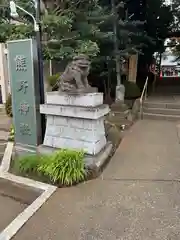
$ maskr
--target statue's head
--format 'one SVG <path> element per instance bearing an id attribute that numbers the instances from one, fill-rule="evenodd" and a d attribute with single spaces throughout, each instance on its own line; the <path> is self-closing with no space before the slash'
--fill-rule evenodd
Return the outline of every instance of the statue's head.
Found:
<path id="1" fill-rule="evenodd" d="M 90 61 L 88 56 L 83 54 L 82 54 L 75 56 L 73 59 L 73 61 L 75 61 L 77 65 L 81 68 L 89 68 L 90 65 Z"/>
<path id="2" fill-rule="evenodd" d="M 87 77 L 89 73 L 90 67 L 90 61 L 88 56 L 83 54 L 79 54 L 81 55 L 78 55 L 73 58 L 73 62 L 82 70 L 82 76 Z"/>

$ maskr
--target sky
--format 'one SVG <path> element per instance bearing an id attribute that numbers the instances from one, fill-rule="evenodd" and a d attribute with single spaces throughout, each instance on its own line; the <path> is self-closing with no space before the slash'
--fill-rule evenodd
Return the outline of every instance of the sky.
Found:
<path id="1" fill-rule="evenodd" d="M 165 0 L 166 5 L 167 4 L 171 4 L 172 2 L 172 0 Z"/>

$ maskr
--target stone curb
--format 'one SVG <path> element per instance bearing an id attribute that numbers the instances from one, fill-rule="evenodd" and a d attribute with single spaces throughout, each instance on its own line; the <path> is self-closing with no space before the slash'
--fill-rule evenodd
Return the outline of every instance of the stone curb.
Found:
<path id="1" fill-rule="evenodd" d="M 24 185 L 25 185 L 32 188 L 33 189 L 37 189 L 41 191 L 42 191 L 41 195 L 30 205 L 13 220 L 0 234 L 0 240 L 10 240 L 22 227 L 37 211 L 50 197 L 55 191 L 56 191 L 57 187 L 47 184 L 32 180 L 32 179 L 25 178 L 8 173 L 10 165 L 13 148 L 14 144 L 12 142 L 8 142 L 7 145 L 2 161 L 0 168 L 0 178 Z"/>

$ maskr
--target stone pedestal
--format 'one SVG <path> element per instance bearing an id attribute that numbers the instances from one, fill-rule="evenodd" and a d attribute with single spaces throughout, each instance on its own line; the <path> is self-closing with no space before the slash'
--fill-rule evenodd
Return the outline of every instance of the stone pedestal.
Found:
<path id="1" fill-rule="evenodd" d="M 40 110 L 41 114 L 45 114 L 47 116 L 46 131 L 43 145 L 47 148 L 66 148 L 80 150 L 84 150 L 88 155 L 95 156 L 101 152 L 101 151 L 105 151 L 106 145 L 110 149 L 106 141 L 104 123 L 104 116 L 109 113 L 110 110 L 108 105 L 103 105 L 103 93 L 67 94 L 65 93 L 51 92 L 47 94 L 47 103 L 40 106 Z"/>

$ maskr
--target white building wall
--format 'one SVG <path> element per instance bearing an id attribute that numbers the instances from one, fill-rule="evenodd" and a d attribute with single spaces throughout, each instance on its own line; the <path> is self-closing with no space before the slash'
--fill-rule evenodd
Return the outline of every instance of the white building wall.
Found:
<path id="1" fill-rule="evenodd" d="M 10 86 L 9 81 L 8 70 L 7 57 L 7 53 L 6 49 L 5 44 L 1 43 L 0 46 L 0 81 L 1 91 L 2 99 L 2 103 L 5 103 L 7 99 L 8 95 L 10 91 Z"/>

